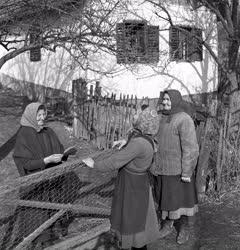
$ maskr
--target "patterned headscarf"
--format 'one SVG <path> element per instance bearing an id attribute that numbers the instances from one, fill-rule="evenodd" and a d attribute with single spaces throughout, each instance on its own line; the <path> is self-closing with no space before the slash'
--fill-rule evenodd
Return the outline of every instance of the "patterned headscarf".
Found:
<path id="1" fill-rule="evenodd" d="M 135 129 L 139 129 L 142 133 L 143 134 L 148 134 L 153 135 L 157 133 L 159 124 L 159 118 L 157 113 L 155 110 L 151 110 L 148 106 L 147 108 L 140 112 L 139 112 L 136 120 L 133 125 L 133 126 Z"/>
<path id="2" fill-rule="evenodd" d="M 33 102 L 26 106 L 25 110 L 22 116 L 20 123 L 23 126 L 31 127 L 33 128 L 38 132 L 43 128 L 39 126 L 38 126 L 36 117 L 40 106 L 43 106 L 44 110 L 45 108 L 42 103 L 37 102 Z"/>

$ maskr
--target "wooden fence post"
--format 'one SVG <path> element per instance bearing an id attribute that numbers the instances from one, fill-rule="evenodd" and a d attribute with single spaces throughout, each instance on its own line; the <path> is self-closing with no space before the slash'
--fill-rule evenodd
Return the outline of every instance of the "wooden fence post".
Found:
<path id="1" fill-rule="evenodd" d="M 205 194 L 206 188 L 206 180 L 208 165 L 208 163 L 210 155 L 210 151 L 209 136 L 208 136 L 211 124 L 211 119 L 209 118 L 207 118 L 207 120 L 205 124 L 205 127 L 202 127 L 203 124 L 201 124 L 199 129 L 203 131 L 197 131 L 200 133 L 196 133 L 199 135 L 198 138 L 200 149 L 198 161 L 196 171 L 196 185 L 198 193 L 199 194 Z M 200 143 L 201 141 L 201 145 Z"/>
<path id="2" fill-rule="evenodd" d="M 76 138 L 78 138 L 82 137 L 87 139 L 88 137 L 87 124 L 87 119 L 85 109 L 85 103 L 87 99 L 87 88 L 86 86 L 87 84 L 85 80 L 81 78 L 80 78 L 76 80 L 73 80 L 72 84 L 73 104 L 73 112 L 74 116 L 73 121 L 73 133 Z"/>
<path id="3" fill-rule="evenodd" d="M 72 83 L 72 90 L 73 106 L 73 135 L 77 138 L 79 138 L 80 137 L 78 128 L 79 123 L 77 111 L 78 106 L 77 105 L 78 88 L 78 84 L 77 80 L 73 80 Z"/>

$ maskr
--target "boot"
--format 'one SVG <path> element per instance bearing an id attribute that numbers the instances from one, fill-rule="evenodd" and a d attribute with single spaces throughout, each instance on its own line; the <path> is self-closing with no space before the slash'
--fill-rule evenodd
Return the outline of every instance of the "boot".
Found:
<path id="1" fill-rule="evenodd" d="M 179 233 L 177 237 L 177 243 L 181 245 L 185 243 L 189 240 L 190 234 L 190 227 L 189 225 L 187 216 L 183 216 L 182 220 L 180 220 L 180 224 L 181 222 Z"/>
<path id="2" fill-rule="evenodd" d="M 181 245 L 185 243 L 189 240 L 190 234 L 189 228 L 185 226 L 183 226 L 182 228 L 181 226 L 177 239 L 177 243 Z"/>
<path id="3" fill-rule="evenodd" d="M 160 235 L 159 233 L 159 238 L 163 238 L 172 233 L 174 229 L 173 224 L 174 224 L 174 220 L 166 220 L 165 223 L 164 222 L 162 229 L 159 231 Z"/>

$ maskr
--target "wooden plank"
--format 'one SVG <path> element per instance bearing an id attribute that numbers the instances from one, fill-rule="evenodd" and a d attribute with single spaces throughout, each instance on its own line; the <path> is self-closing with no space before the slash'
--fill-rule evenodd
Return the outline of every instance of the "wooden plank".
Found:
<path id="1" fill-rule="evenodd" d="M 57 203 L 38 201 L 27 200 L 15 199 L 5 199 L 0 201 L 6 204 L 11 205 L 11 204 L 26 207 L 39 208 L 44 209 L 61 210 L 68 211 L 72 211 L 77 213 L 88 214 L 110 215 L 110 209 L 94 207 L 86 206 L 79 204 L 69 204 Z"/>
<path id="2" fill-rule="evenodd" d="M 60 211 L 53 215 L 50 219 L 45 222 L 32 233 L 28 236 L 14 249 L 17 250 L 23 250 L 27 249 L 27 248 L 31 242 L 39 236 L 44 230 L 48 228 L 62 216 L 66 211 L 67 210 L 60 210 Z"/>
<path id="3" fill-rule="evenodd" d="M 113 126 L 112 133 L 110 143 L 110 145 L 112 145 L 114 140 L 116 131 L 117 123 L 117 114 L 118 116 L 117 112 L 116 99 L 116 94 L 114 94 L 114 114 L 113 119 L 114 117 Z"/>
<path id="4" fill-rule="evenodd" d="M 89 231 L 87 231 L 77 236 L 73 237 L 69 239 L 64 240 L 64 241 L 54 245 L 44 249 L 47 250 L 61 250 L 72 249 L 76 247 L 78 248 L 75 248 L 79 250 L 88 249 L 93 249 L 94 247 L 93 245 L 93 248 L 89 248 L 89 244 L 92 244 L 89 241 L 93 240 L 95 243 L 94 239 L 98 239 L 96 238 L 103 233 L 108 232 L 110 229 L 110 223 L 108 219 L 100 225 L 96 227 L 95 227 Z M 84 245 L 82 244 L 89 242 L 87 247 Z"/>
<path id="5" fill-rule="evenodd" d="M 122 119 L 123 118 L 122 115 L 122 92 L 120 95 L 119 105 L 118 116 L 118 135 L 117 140 L 119 140 L 122 136 L 123 133 L 121 125 Z"/>
<path id="6" fill-rule="evenodd" d="M 79 138 L 78 129 L 78 120 L 77 116 L 78 118 L 77 111 L 77 89 L 76 84 L 77 86 L 77 82 L 78 81 L 74 80 L 72 82 L 72 90 L 73 106 L 73 135 L 77 138 Z"/>

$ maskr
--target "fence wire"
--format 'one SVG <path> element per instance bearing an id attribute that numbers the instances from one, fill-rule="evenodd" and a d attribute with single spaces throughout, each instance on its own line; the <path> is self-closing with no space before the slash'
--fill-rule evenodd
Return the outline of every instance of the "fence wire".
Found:
<path id="1" fill-rule="evenodd" d="M 43 249 L 48 246 L 54 245 L 60 241 L 85 233 L 95 227 L 106 221 L 110 214 L 110 209 L 116 175 L 116 172 L 101 173 L 94 169 L 87 168 L 80 159 L 71 162 L 67 162 L 59 166 L 30 175 L 18 178 L 5 184 L 0 187 L 0 212 L 1 216 L 0 221 L 0 249 L 4 250 L 17 249 Z M 94 155 L 94 159 L 108 156 L 113 152 L 112 150 L 106 150 Z"/>

